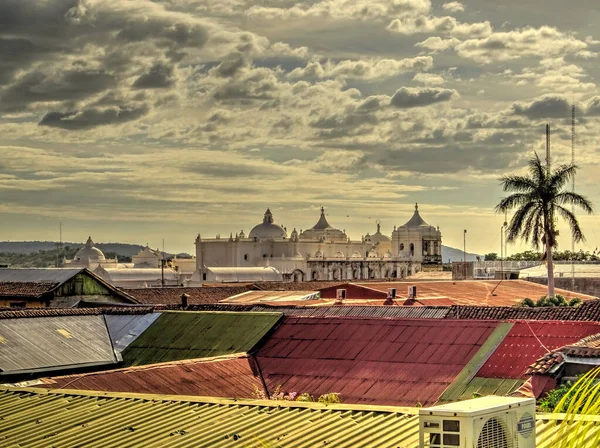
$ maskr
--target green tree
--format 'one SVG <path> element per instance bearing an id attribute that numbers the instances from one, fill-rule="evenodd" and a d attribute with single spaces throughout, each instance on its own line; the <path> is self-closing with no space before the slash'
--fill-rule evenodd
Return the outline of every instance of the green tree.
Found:
<path id="1" fill-rule="evenodd" d="M 498 259 L 498 254 L 496 253 L 489 253 L 484 255 L 484 261 L 494 261 Z"/>
<path id="2" fill-rule="evenodd" d="M 528 163 L 528 176 L 509 175 L 501 178 L 504 191 L 513 193 L 502 199 L 495 209 L 499 213 L 504 213 L 516 209 L 507 230 L 507 242 L 513 242 L 520 238 L 524 241 L 530 243 L 536 250 L 545 245 L 545 257 L 548 268 L 548 297 L 554 297 L 555 293 L 552 257 L 552 249 L 556 247 L 558 232 L 556 226 L 556 220 L 560 215 L 568 224 L 575 242 L 581 242 L 585 239 L 576 216 L 566 207 L 571 206 L 578 206 L 589 214 L 593 213 L 593 207 L 590 201 L 582 195 L 569 191 L 564 188 L 575 175 L 578 167 L 574 164 L 562 165 L 554 170 L 547 170 L 536 154 Z"/>

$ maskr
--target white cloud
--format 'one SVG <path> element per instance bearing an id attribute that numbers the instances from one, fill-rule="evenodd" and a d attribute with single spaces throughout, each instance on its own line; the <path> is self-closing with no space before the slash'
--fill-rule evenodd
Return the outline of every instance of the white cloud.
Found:
<path id="1" fill-rule="evenodd" d="M 329 60 L 323 63 L 317 60 L 310 61 L 305 67 L 295 69 L 288 74 L 289 79 L 308 78 L 315 78 L 319 79 L 326 78 L 374 80 L 387 78 L 396 76 L 403 73 L 430 69 L 433 65 L 433 59 L 428 56 L 420 56 L 418 57 L 398 60 L 390 59 L 381 59 L 377 60 L 369 59 L 355 61 L 347 60 L 334 63 Z"/>
<path id="2" fill-rule="evenodd" d="M 425 16 L 411 17 L 413 16 L 405 16 L 407 17 L 397 18 L 391 21 L 387 28 L 389 31 L 401 34 L 409 35 L 421 33 L 439 33 L 463 39 L 466 38 L 479 38 L 489 36 L 492 32 L 492 27 L 489 21 L 478 23 L 463 23 L 459 22 L 453 17 L 447 16 L 443 17 Z"/>
<path id="3" fill-rule="evenodd" d="M 443 9 L 453 13 L 463 12 L 464 8 L 463 4 L 457 1 L 453 1 L 451 2 L 445 3 L 442 5 Z"/>
<path id="4" fill-rule="evenodd" d="M 415 81 L 425 85 L 431 85 L 435 86 L 442 85 L 446 82 L 442 75 L 438 75 L 427 73 L 418 73 L 413 77 L 413 81 Z"/>

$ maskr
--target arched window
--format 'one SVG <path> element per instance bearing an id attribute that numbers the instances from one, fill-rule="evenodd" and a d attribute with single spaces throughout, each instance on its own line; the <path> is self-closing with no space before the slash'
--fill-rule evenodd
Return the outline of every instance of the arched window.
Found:
<path id="1" fill-rule="evenodd" d="M 414 256 L 414 245 L 412 242 L 410 245 L 410 255 L 413 256 Z"/>
<path id="2" fill-rule="evenodd" d="M 244 260 L 247 261 L 248 259 L 248 254 L 245 254 L 244 256 Z"/>
<path id="3" fill-rule="evenodd" d="M 399 250 L 402 251 L 404 250 L 404 245 L 405 244 L 401 243 L 400 244 Z"/>

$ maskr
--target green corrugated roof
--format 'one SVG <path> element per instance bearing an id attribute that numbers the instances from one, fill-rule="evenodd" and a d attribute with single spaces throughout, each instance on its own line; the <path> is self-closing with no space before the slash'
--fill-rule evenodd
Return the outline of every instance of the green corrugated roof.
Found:
<path id="1" fill-rule="evenodd" d="M 225 355 L 250 351 L 282 318 L 282 313 L 218 312 L 187 312 L 165 312 L 155 321 L 134 341 L 129 345 L 123 353 L 124 365 L 129 366 Z"/>
<path id="2" fill-rule="evenodd" d="M 524 380 L 473 377 L 467 384 L 455 384 L 452 389 L 449 388 L 440 398 L 440 402 L 451 402 L 470 399 L 476 396 L 486 396 L 491 395 L 506 396 L 518 389 L 524 382 Z"/>
<path id="3" fill-rule="evenodd" d="M 69 391 L 47 391 L 40 389 L 0 390 L 0 446 L 30 447 L 34 448 L 50 446 L 57 448 L 78 447 L 144 447 L 217 448 L 224 447 L 255 448 L 267 446 L 271 448 L 282 447 L 311 448 L 323 446 L 340 447 L 395 447 L 410 448 L 418 446 L 418 422 L 417 409 L 350 405 L 324 405 L 317 403 L 295 403 L 259 401 L 238 401 L 209 398 Z"/>
<path id="4" fill-rule="evenodd" d="M 474 376 L 485 362 L 491 356 L 498 346 L 509 332 L 513 325 L 512 323 L 499 323 L 495 329 L 476 353 L 459 374 L 454 381 L 444 392 L 439 399 L 440 402 L 449 402 L 473 398 L 472 394 L 466 397 L 465 392 L 469 387 L 470 383 L 474 378 Z M 490 395 L 494 393 L 485 393 L 484 395 Z"/>

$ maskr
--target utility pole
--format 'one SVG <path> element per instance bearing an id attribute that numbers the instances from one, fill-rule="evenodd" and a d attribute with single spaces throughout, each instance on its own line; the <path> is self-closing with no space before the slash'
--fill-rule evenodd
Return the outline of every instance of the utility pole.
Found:
<path id="1" fill-rule="evenodd" d="M 468 279 L 467 278 L 467 274 L 466 255 L 466 235 L 467 231 L 468 230 L 464 229 L 463 240 L 463 258 L 464 276 L 464 280 Z"/>
<path id="2" fill-rule="evenodd" d="M 576 137 L 575 130 L 575 103 L 573 102 L 571 113 L 571 164 L 575 165 L 575 141 Z M 575 240 L 572 235 L 571 248 L 571 290 L 575 292 Z M 572 181 L 572 192 L 575 193 L 575 176 L 573 176 Z M 570 211 L 574 214 L 575 209 L 573 204 Z"/>
<path id="3" fill-rule="evenodd" d="M 503 269 L 503 242 L 504 226 L 501 227 L 500 238 L 501 250 L 500 254 L 500 258 L 501 270 L 500 268 L 501 274 L 501 280 L 504 276 Z"/>

